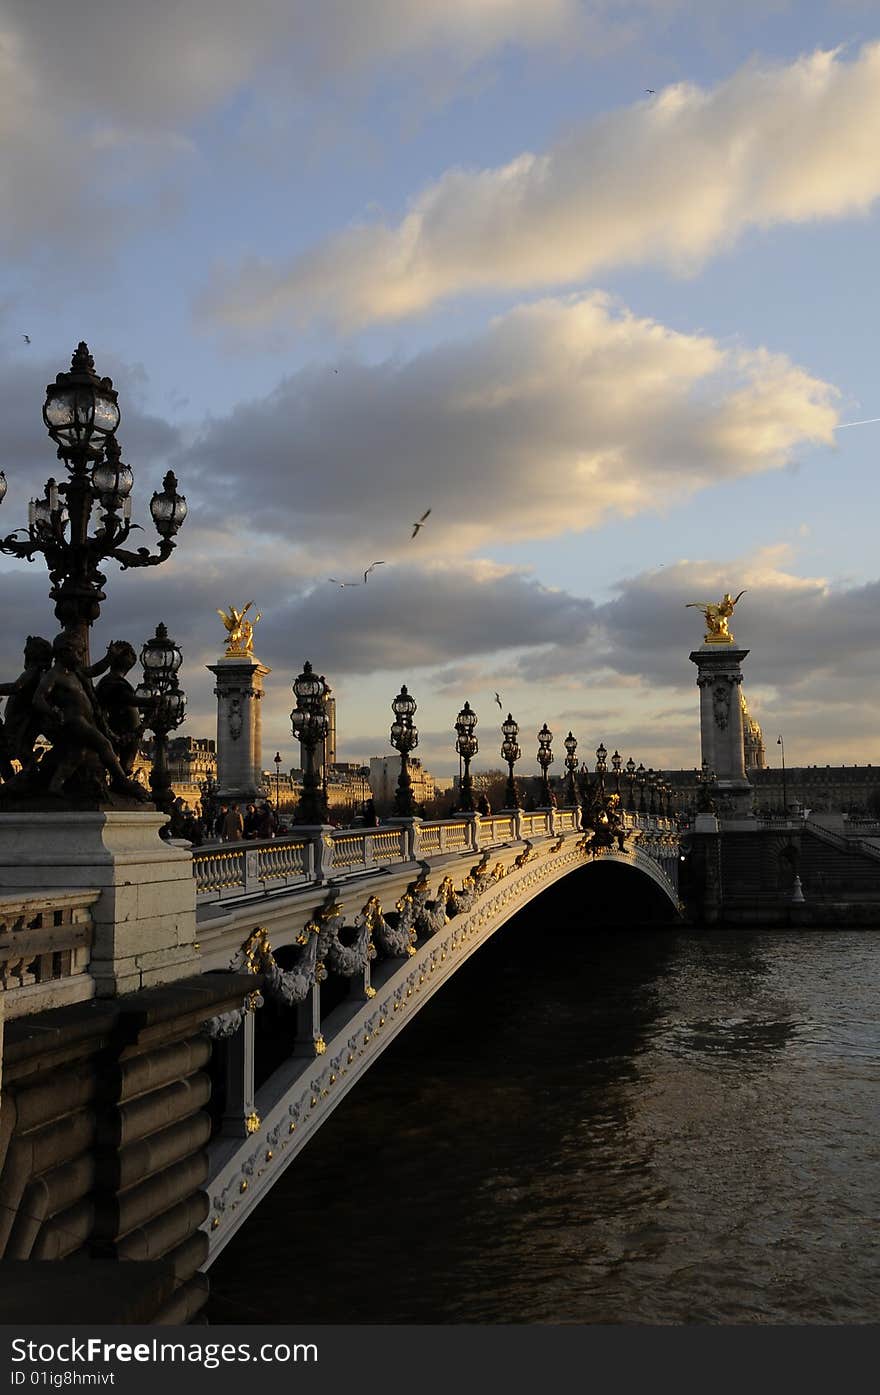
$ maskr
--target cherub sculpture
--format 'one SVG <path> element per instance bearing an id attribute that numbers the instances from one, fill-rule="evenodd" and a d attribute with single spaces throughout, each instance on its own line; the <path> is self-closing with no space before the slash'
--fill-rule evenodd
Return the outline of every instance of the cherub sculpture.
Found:
<path id="1" fill-rule="evenodd" d="M 244 618 L 248 610 L 253 606 L 254 602 L 250 600 L 240 612 L 230 604 L 228 614 L 222 610 L 216 611 L 222 620 L 227 631 L 227 640 L 226 657 L 232 657 L 253 654 L 253 627 L 261 618 L 261 613 L 255 613 L 252 621 Z"/>
<path id="2" fill-rule="evenodd" d="M 741 591 L 734 599 L 726 592 L 719 603 L 688 603 L 685 608 L 698 608 L 703 613 L 706 623 L 705 643 L 734 643 L 734 637 L 729 628 L 728 623 L 735 606 L 745 591 Z"/>
<path id="3" fill-rule="evenodd" d="M 136 650 L 126 641 L 112 641 L 108 647 L 107 656 L 109 669 L 96 685 L 95 695 L 126 776 L 132 777 L 143 727 L 143 713 L 153 706 L 154 699 L 139 695 L 126 676 L 137 661 Z"/>
<path id="4" fill-rule="evenodd" d="M 28 636 L 24 652 L 24 670 L 15 682 L 0 684 L 0 696 L 8 697 L 5 716 L 5 727 L 0 738 L 0 773 L 5 781 L 10 779 L 15 771 L 10 761 L 17 760 L 25 769 L 32 764 L 34 744 L 43 729 L 33 710 L 33 699 L 44 673 L 52 666 L 52 643 L 38 636 Z"/>

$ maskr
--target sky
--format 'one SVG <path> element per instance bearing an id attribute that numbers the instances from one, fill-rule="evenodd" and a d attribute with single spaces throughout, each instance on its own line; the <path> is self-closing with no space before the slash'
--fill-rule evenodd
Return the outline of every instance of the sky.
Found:
<path id="1" fill-rule="evenodd" d="M 535 770 L 536 732 L 545 720 L 555 733 L 558 773 L 569 728 L 591 767 L 598 742 L 660 770 L 699 764 L 698 694 L 689 653 L 703 640 L 700 613 L 685 606 L 745 590 L 733 619 L 751 711 L 763 725 L 771 765 L 784 735 L 787 764 L 877 763 L 875 701 L 880 673 L 877 454 L 880 410 L 875 339 L 880 312 L 876 257 L 880 227 L 880 0 L 421 0 L 158 0 L 0 1 L 0 465 L 9 480 L 0 533 L 24 525 L 28 500 L 60 469 L 40 417 L 46 388 L 83 338 L 120 393 L 122 455 L 135 472 L 134 514 L 152 541 L 147 501 L 171 466 L 190 507 L 170 563 L 123 574 L 112 561 L 92 654 L 120 636 L 140 646 L 161 619 L 183 648 L 189 736 L 215 735 L 212 664 L 226 640 L 216 609 L 256 602 L 255 652 L 269 668 L 263 714 L 264 763 L 299 764 L 289 720 L 292 680 L 308 658 L 337 694 L 339 759 L 362 761 L 389 751 L 390 702 L 404 681 L 418 702 L 419 756 L 439 776 L 456 770 L 453 723 L 466 699 L 479 714 L 477 768 L 499 767 L 500 721 L 510 710 L 521 725 L 522 774 Z M 45 567 L 0 557 L 2 673 L 16 676 L 25 635 L 55 632 Z"/>

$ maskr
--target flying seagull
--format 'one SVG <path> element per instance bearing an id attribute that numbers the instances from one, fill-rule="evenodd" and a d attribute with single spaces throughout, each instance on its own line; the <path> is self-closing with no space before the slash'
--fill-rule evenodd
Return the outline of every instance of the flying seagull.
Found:
<path id="1" fill-rule="evenodd" d="M 366 584 L 368 576 L 376 566 L 385 565 L 384 561 L 373 561 L 364 573 L 364 584 Z"/>
<path id="2" fill-rule="evenodd" d="M 650 95 L 654 95 L 655 93 L 655 89 L 645 89 L 646 94 Z"/>
<path id="3" fill-rule="evenodd" d="M 31 339 L 29 335 L 23 333 L 22 337 L 25 343 L 29 345 L 31 344 Z"/>
<path id="4" fill-rule="evenodd" d="M 334 578 L 327 578 L 330 582 L 342 588 L 353 586 L 361 584 L 357 582 L 344 581 L 340 581 Z"/>
<path id="5" fill-rule="evenodd" d="M 421 516 L 420 520 L 413 524 L 413 529 L 412 538 L 414 539 L 424 524 L 431 512 L 431 507 L 425 511 L 425 513 Z"/>
<path id="6" fill-rule="evenodd" d="M 497 704 L 503 713 L 503 706 L 500 697 L 500 695 L 496 690 L 495 695 L 495 700 Z"/>

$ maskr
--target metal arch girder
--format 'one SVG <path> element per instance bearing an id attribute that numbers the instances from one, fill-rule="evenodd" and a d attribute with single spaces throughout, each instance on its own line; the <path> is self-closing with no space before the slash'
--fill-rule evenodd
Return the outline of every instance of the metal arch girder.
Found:
<path id="1" fill-rule="evenodd" d="M 464 912 L 449 919 L 443 928 L 417 946 L 413 957 L 405 959 L 325 1042 L 316 1058 L 289 1057 L 260 1088 L 256 1098 L 256 1131 L 238 1142 L 220 1139 L 206 1189 L 211 1204 L 204 1227 L 211 1247 L 203 1269 L 208 1267 L 329 1115 L 414 1014 L 468 958 L 530 902 L 564 877 L 609 857 L 648 876 L 678 910 L 678 900 L 672 883 L 651 855 L 636 848 L 622 853 L 609 848 L 593 859 L 577 848 L 575 835 L 548 860 L 542 848 L 491 886 Z"/>

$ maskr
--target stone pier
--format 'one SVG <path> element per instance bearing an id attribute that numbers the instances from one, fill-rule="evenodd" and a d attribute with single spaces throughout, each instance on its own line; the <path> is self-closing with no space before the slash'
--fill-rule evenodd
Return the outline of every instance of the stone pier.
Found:
<path id="1" fill-rule="evenodd" d="M 272 671 L 252 655 L 222 657 L 215 665 L 207 666 L 218 680 L 214 692 L 218 700 L 217 723 L 217 796 L 221 799 L 243 802 L 255 800 L 262 793 L 262 752 L 261 703 L 263 696 L 263 680 Z"/>
<path id="2" fill-rule="evenodd" d="M 689 655 L 690 659 L 698 668 L 697 682 L 700 692 L 701 739 L 702 759 L 715 774 L 717 793 L 721 802 L 719 812 L 736 817 L 751 814 L 753 793 L 745 772 L 742 704 L 741 699 L 742 672 L 741 666 L 749 651 L 729 642 L 705 643 Z"/>

